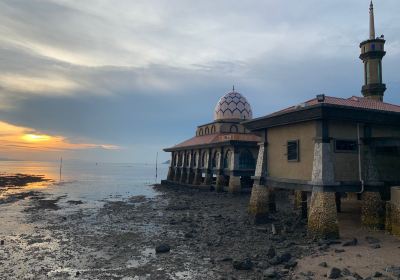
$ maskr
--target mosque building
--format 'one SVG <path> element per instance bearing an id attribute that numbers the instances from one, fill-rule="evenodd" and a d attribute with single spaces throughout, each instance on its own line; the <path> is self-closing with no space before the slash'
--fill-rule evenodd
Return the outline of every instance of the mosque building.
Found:
<path id="1" fill-rule="evenodd" d="M 260 140 L 259 136 L 250 132 L 240 122 L 252 119 L 252 109 L 246 98 L 234 89 L 221 97 L 216 106 L 214 112 L 214 121 L 197 127 L 196 133 L 194 137 L 164 151 L 171 152 L 171 162 L 166 183 L 181 184 L 200 186 L 204 188 L 215 188 L 218 192 L 226 188 L 231 192 L 240 192 L 242 188 L 251 187 L 253 182 L 251 178 L 254 174 L 255 170 L 255 164 L 258 152 L 258 148 L 257 144 Z"/>
<path id="2" fill-rule="evenodd" d="M 362 224 L 372 228 L 387 229 L 400 236 L 400 186 L 400 163 L 400 106 L 383 102 L 386 86 L 383 82 L 382 67 L 382 60 L 385 55 L 385 40 L 383 36 L 375 37 L 374 10 L 371 0 L 370 15 L 369 38 L 360 44 L 360 57 L 364 66 L 364 84 L 361 89 L 362 97 L 354 96 L 343 98 L 319 95 L 312 99 L 299 104 L 259 118 L 252 119 L 251 109 L 245 98 L 234 90 L 221 98 L 216 107 L 214 122 L 198 127 L 195 137 L 176 146 L 165 150 L 173 154 L 167 182 L 213 185 L 219 190 L 223 189 L 224 183 L 229 178 L 229 189 L 234 192 L 253 180 L 249 209 L 256 221 L 262 221 L 275 207 L 274 193 L 278 190 L 284 189 L 293 191 L 298 205 L 302 205 L 303 214 L 308 218 L 308 230 L 310 235 L 317 237 L 339 237 L 338 214 L 341 198 L 357 201 L 360 208 Z"/>

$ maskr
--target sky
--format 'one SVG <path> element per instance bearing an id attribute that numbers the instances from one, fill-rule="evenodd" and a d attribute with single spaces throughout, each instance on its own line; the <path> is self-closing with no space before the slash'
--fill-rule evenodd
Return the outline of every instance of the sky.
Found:
<path id="1" fill-rule="evenodd" d="M 0 158 L 24 160 L 57 160 L 61 155 L 65 158 L 104 162 L 155 162 L 156 153 L 160 151 L 160 160 L 167 160 L 170 156 L 161 150 L 194 136 L 196 126 L 213 121 L 213 109 L 219 99 L 235 85 L 235 89 L 246 97 L 252 106 L 254 116 L 259 117 L 312 98 L 319 94 L 342 97 L 359 96 L 363 80 L 363 67 L 359 57 L 359 43 L 368 38 L 369 0 L 303 0 L 255 0 L 243 1 L 221 0 L 206 1 L 172 0 L 0 0 Z M 388 89 L 385 94 L 385 102 L 400 104 L 400 77 L 396 68 L 400 58 L 400 26 L 399 22 L 400 0 L 374 0 L 376 35 L 385 34 L 387 53 L 383 61 L 383 77 Z"/>

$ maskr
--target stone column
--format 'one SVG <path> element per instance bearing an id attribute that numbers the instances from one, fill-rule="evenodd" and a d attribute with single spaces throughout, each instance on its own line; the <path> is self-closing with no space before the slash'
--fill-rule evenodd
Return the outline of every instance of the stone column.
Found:
<path id="1" fill-rule="evenodd" d="M 186 168 L 187 162 L 186 164 L 187 159 L 186 155 L 187 151 L 183 152 L 182 157 L 182 165 L 181 172 L 179 180 L 180 183 L 185 183 L 187 174 L 186 172 Z"/>
<path id="2" fill-rule="evenodd" d="M 180 167 L 176 166 L 175 169 L 174 177 L 173 181 L 176 182 L 178 182 L 180 177 Z"/>
<path id="3" fill-rule="evenodd" d="M 303 193 L 299 190 L 295 190 L 294 193 L 294 209 L 297 210 L 301 208 L 301 203 L 302 199 L 301 194 Z"/>
<path id="4" fill-rule="evenodd" d="M 228 190 L 230 193 L 240 193 L 241 189 L 241 180 L 240 176 L 237 176 L 231 175 L 229 179 L 229 183 Z"/>
<path id="5" fill-rule="evenodd" d="M 327 185 L 335 185 L 333 159 L 330 142 L 327 133 L 327 123 L 320 121 L 317 127 L 317 135 L 321 137 L 316 139 L 314 145 L 314 154 L 312 176 L 311 182 L 314 186 L 311 197 L 308 221 L 308 232 L 311 237 L 322 238 L 339 238 L 339 231 L 335 196 L 335 192 L 324 192 L 323 187 Z"/>
<path id="6" fill-rule="evenodd" d="M 215 190 L 218 192 L 222 192 L 224 189 L 225 184 L 226 186 L 226 178 L 223 174 L 217 173 L 216 181 L 216 185 Z M 217 171 L 220 172 L 222 171 Z"/>
<path id="7" fill-rule="evenodd" d="M 211 150 L 210 148 L 206 153 L 207 153 L 207 158 L 204 173 L 205 171 L 205 178 L 203 184 L 204 185 L 208 185 L 206 186 L 212 185 L 212 176 L 213 176 L 211 168 L 212 164 L 211 166 L 212 157 Z"/>
<path id="8" fill-rule="evenodd" d="M 362 202 L 361 211 L 361 218 L 362 224 L 370 228 L 375 229 L 384 229 L 385 221 L 385 204 L 382 200 L 379 192 L 364 192 L 361 197 Z"/>
<path id="9" fill-rule="evenodd" d="M 362 205 L 361 208 L 361 218 L 362 224 L 370 228 L 375 229 L 383 229 L 385 222 L 385 207 L 379 192 L 375 192 L 365 191 L 361 196 Z M 367 142 L 367 145 L 364 145 L 363 153 L 364 157 L 364 183 L 368 186 L 379 185 L 379 180 L 380 178 L 376 164 L 374 153 L 372 147 Z"/>
<path id="10" fill-rule="evenodd" d="M 259 150 L 258 154 L 256 167 L 253 186 L 249 206 L 249 212 L 254 218 L 254 223 L 261 223 L 266 221 L 268 217 L 269 210 L 275 209 L 275 202 L 273 193 L 272 188 L 270 188 L 265 185 L 265 181 L 267 173 L 267 151 L 266 132 L 264 132 L 263 138 L 265 142 L 259 143 Z"/>
<path id="11" fill-rule="evenodd" d="M 175 171 L 174 170 L 174 154 L 175 153 L 171 152 L 171 158 L 168 171 L 167 179 L 168 181 L 172 181 L 174 176 Z"/>

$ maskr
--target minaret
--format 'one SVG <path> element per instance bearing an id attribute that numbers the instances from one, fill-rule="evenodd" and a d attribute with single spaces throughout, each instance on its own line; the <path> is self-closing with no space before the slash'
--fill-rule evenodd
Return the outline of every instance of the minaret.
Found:
<path id="1" fill-rule="evenodd" d="M 380 38 L 375 38 L 374 10 L 372 1 L 371 0 L 370 7 L 369 40 L 364 41 L 360 44 L 361 52 L 360 58 L 364 64 L 364 84 L 361 91 L 364 97 L 373 99 L 383 101 L 384 93 L 386 89 L 386 85 L 382 81 L 382 59 L 385 54 L 384 48 L 385 40 L 382 34 Z"/>

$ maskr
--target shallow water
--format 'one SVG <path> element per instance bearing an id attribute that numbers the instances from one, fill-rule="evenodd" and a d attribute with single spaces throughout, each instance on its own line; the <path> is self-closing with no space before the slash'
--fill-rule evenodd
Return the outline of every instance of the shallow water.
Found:
<path id="1" fill-rule="evenodd" d="M 158 182 L 166 177 L 168 165 L 158 165 L 158 180 L 155 179 L 155 170 L 156 168 L 154 164 L 112 163 L 95 163 L 89 162 L 67 161 L 63 162 L 61 179 L 60 181 L 59 162 L 12 161 L 0 161 L 0 173 L 17 173 L 39 175 L 44 175 L 51 182 L 32 183 L 22 189 L 23 191 L 30 190 L 36 190 L 58 196 L 67 195 L 69 200 L 81 200 L 91 202 L 107 199 L 119 199 L 137 195 L 143 195 L 147 197 L 152 197 L 156 194 L 148 185 Z"/>

